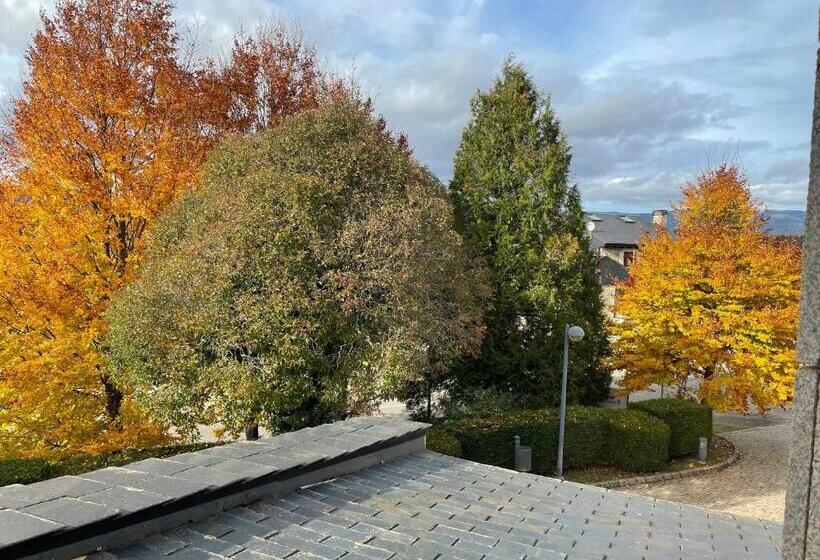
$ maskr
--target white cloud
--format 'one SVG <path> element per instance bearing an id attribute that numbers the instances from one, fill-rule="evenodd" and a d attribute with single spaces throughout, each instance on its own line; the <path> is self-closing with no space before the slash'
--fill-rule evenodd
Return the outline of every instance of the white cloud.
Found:
<path id="1" fill-rule="evenodd" d="M 709 163 L 734 158 L 744 161 L 760 198 L 776 207 L 802 207 L 805 197 L 816 31 L 816 5 L 811 1 L 732 0 L 717 4 L 708 0 L 638 0 L 627 5 L 603 4 L 590 0 L 567 0 L 545 11 L 540 3 L 515 5 L 471 0 L 408 0 L 400 3 L 377 0 L 318 0 L 304 3 L 293 0 L 177 0 L 176 21 L 197 28 L 200 54 L 224 52 L 235 32 L 277 18 L 298 23 L 330 69 L 347 73 L 353 66 L 364 91 L 375 98 L 377 110 L 384 113 L 391 128 L 407 132 L 417 157 L 445 180 L 450 177 L 452 160 L 475 90 L 489 87 L 507 52 L 514 51 L 551 98 L 573 148 L 573 174 L 589 207 L 622 207 L 631 211 L 656 207 L 673 199 L 682 181 L 693 177 Z M 40 0 L 0 0 L 0 94 L 15 91 L 22 75 L 24 50 L 37 24 Z M 45 10 L 53 10 L 54 0 L 44 0 Z"/>

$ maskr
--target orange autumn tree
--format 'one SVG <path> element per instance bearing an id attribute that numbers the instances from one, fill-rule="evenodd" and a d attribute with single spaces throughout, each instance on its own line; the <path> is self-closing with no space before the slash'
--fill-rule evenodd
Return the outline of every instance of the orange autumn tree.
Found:
<path id="1" fill-rule="evenodd" d="M 1 202 L 0 269 L 0 420 L 3 454 L 59 453 L 103 450 L 137 442 L 150 445 L 166 439 L 163 427 L 151 424 L 112 381 L 99 351 L 104 329 L 101 317 L 112 294 L 131 277 L 140 257 L 142 236 L 151 218 L 191 182 L 210 142 L 202 133 L 195 117 L 191 75 L 177 62 L 177 43 L 168 2 L 147 0 L 65 1 L 58 4 L 54 17 L 42 16 L 42 24 L 25 56 L 30 71 L 8 122 L 9 132 L 5 148 L 12 175 L 3 185 Z"/>
<path id="2" fill-rule="evenodd" d="M 764 413 L 769 408 L 790 403 L 796 371 L 794 349 L 796 334 L 801 254 L 797 244 L 772 238 L 766 233 L 760 207 L 753 201 L 747 181 L 737 166 L 725 165 L 707 172 L 682 189 L 682 199 L 675 209 L 678 225 L 675 237 L 660 229 L 644 239 L 638 259 L 631 270 L 631 280 L 620 287 L 623 293 L 616 306 L 611 332 L 614 337 L 612 366 L 626 371 L 622 386 L 627 391 L 643 390 L 652 384 L 677 385 L 680 398 L 685 395 L 687 378 L 698 380 L 697 397 L 719 411 L 746 411 L 752 406 Z"/>
<path id="3" fill-rule="evenodd" d="M 224 65 L 206 61 L 197 68 L 181 61 L 170 2 L 163 0 L 65 0 L 58 2 L 54 17 L 41 16 L 41 26 L 27 52 L 28 76 L 9 116 L 4 144 L 4 175 L 0 188 L 0 456 L 96 452 L 132 445 L 149 446 L 168 439 L 166 426 L 155 425 L 111 378 L 101 348 L 105 327 L 102 316 L 113 293 L 133 278 L 143 252 L 146 232 L 156 215 L 183 190 L 193 187 L 206 152 L 222 135 L 275 124 L 276 118 L 259 115 L 294 112 L 317 104 L 309 88 L 321 79 L 312 50 L 283 32 L 237 42 L 232 58 Z M 262 101 L 276 106 L 262 112 Z M 252 86 L 242 81 L 253 75 Z M 288 103 L 274 104 L 280 96 Z"/>
<path id="4" fill-rule="evenodd" d="M 277 125 L 284 117 L 317 107 L 335 93 L 351 93 L 342 81 L 320 71 L 317 54 L 314 48 L 306 43 L 300 31 L 278 23 L 270 26 L 259 26 L 253 34 L 241 34 L 235 38 L 228 60 L 221 64 L 213 59 L 206 61 L 206 69 L 201 76 L 204 94 L 209 98 L 212 124 L 222 132 L 257 132 Z"/>

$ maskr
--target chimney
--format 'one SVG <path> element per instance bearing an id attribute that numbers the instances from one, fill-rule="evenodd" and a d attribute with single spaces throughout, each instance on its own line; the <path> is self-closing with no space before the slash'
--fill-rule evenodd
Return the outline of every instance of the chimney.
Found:
<path id="1" fill-rule="evenodd" d="M 653 226 L 662 228 L 664 230 L 668 228 L 668 210 L 658 209 L 652 211 L 652 222 Z"/>

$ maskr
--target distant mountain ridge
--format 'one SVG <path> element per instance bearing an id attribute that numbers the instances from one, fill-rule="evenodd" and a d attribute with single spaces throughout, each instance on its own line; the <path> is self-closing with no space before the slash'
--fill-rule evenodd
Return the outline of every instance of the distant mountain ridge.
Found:
<path id="1" fill-rule="evenodd" d="M 801 210 L 767 210 L 763 212 L 767 220 L 767 228 L 770 233 L 777 235 L 803 235 L 805 228 L 805 211 Z M 623 213 L 649 222 L 653 219 L 650 211 L 649 213 Z M 669 227 L 674 229 L 676 224 L 674 216 L 670 211 L 669 218 Z"/>

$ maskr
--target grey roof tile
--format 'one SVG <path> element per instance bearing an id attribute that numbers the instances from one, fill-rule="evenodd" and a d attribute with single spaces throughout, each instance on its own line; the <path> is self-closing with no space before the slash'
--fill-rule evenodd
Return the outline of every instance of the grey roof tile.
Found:
<path id="1" fill-rule="evenodd" d="M 593 220 L 593 214 L 585 213 L 584 218 L 587 223 L 594 222 L 594 228 L 590 232 L 593 249 L 607 244 L 626 245 L 637 245 L 645 232 L 651 231 L 651 224 L 643 218 L 628 214 L 609 212 L 595 212 L 594 216 L 599 219 Z"/>
<path id="2" fill-rule="evenodd" d="M 168 532 L 167 536 L 171 537 L 185 543 L 190 546 L 204 550 L 216 554 L 229 557 L 245 549 L 245 547 L 227 540 L 209 535 L 203 534 L 185 527 Z"/>
<path id="3" fill-rule="evenodd" d="M 216 470 L 234 473 L 249 478 L 257 478 L 270 473 L 271 469 L 260 464 L 231 458 L 215 464 L 211 466 Z"/>
<path id="4" fill-rule="evenodd" d="M 209 519 L 202 521 L 193 523 L 188 525 L 189 528 L 203 534 L 217 537 L 221 537 L 232 531 L 232 529 L 226 525 L 217 522 L 211 519 Z"/>
<path id="5" fill-rule="evenodd" d="M 186 547 L 187 543 L 179 540 L 167 535 L 155 534 L 143 539 L 140 543 L 156 554 L 167 555 L 171 554 Z"/>
<path id="6" fill-rule="evenodd" d="M 44 519 L 60 523 L 67 526 L 76 527 L 116 516 L 122 511 L 114 507 L 88 502 L 80 499 L 68 497 L 62 497 L 53 500 L 32 505 L 19 511 Z"/>
<path id="7" fill-rule="evenodd" d="M 124 511 L 133 512 L 163 503 L 172 499 L 167 496 L 142 489 L 119 487 L 112 487 L 101 491 L 85 495 L 81 498 L 85 501 L 117 508 Z"/>
<path id="8" fill-rule="evenodd" d="M 86 479 L 75 476 L 64 476 L 57 478 L 51 479 L 35 483 L 28 486 L 30 490 L 42 492 L 51 499 L 64 496 L 77 498 L 87 494 L 110 488 L 110 484 L 93 480 Z"/>
<path id="9" fill-rule="evenodd" d="M 253 542 L 255 552 L 262 545 L 273 547 L 258 552 L 288 558 L 389 558 L 465 558 L 566 558 L 583 560 L 597 558 L 702 558 L 728 556 L 768 559 L 778 557 L 777 540 L 779 526 L 712 513 L 705 510 L 505 470 L 424 452 L 277 497 L 271 497 L 215 516 L 208 522 L 221 529 L 221 540 L 244 546 Z"/>
<path id="10" fill-rule="evenodd" d="M 153 492 L 165 496 L 176 499 L 195 494 L 203 491 L 211 487 L 210 483 L 200 480 L 188 480 L 177 477 L 165 476 L 156 476 L 158 477 L 148 478 L 133 485 L 133 488 Z"/>
<path id="11" fill-rule="evenodd" d="M 183 454 L 174 457 L 172 460 L 192 466 L 206 467 L 222 461 L 226 458 L 225 457 L 212 454 L 203 453 L 201 450 L 196 452 Z"/>
<path id="12" fill-rule="evenodd" d="M 128 465 L 128 469 L 148 473 L 154 475 L 170 475 L 192 467 L 190 464 L 168 459 L 148 458 Z"/>
<path id="13" fill-rule="evenodd" d="M 246 549 L 231 557 L 235 560 L 283 560 L 284 557 L 271 555 L 260 552 L 254 550 Z"/>
<path id="14" fill-rule="evenodd" d="M 690 507 L 483 465 L 427 452 L 421 452 L 279 496 L 269 496 L 252 504 L 227 510 L 212 517 L 114 551 L 109 556 L 95 555 L 95 560 L 135 557 L 204 558 L 376 560 L 427 559 L 572 559 L 737 558 L 778 559 L 779 526 Z M 219 468 L 201 465 L 167 476 L 145 478 L 134 484 L 165 496 L 159 485 L 188 484 L 222 484 L 259 472 L 258 466 L 277 457 L 288 458 L 295 447 L 284 446 L 274 451 L 243 444 L 241 454 L 258 449 L 263 451 L 241 457 L 225 454 Z M 391 437 L 383 419 L 363 419 L 300 432 L 299 436 L 318 444 L 329 435 L 347 441 L 369 442 L 370 436 Z M 329 455 L 345 452 L 342 443 L 323 447 Z M 162 553 L 152 549 L 148 542 L 167 544 Z"/>
<path id="15" fill-rule="evenodd" d="M 246 478 L 246 476 L 239 474 L 215 469 L 212 464 L 208 467 L 200 466 L 196 466 L 184 471 L 174 474 L 172 478 L 191 481 L 202 484 L 207 484 L 214 487 L 226 486 L 237 482 Z"/>
<path id="16" fill-rule="evenodd" d="M 28 539 L 46 533 L 58 531 L 64 528 L 62 524 L 40 518 L 36 516 L 12 510 L 5 509 L 0 511 L 0 543 L 6 544 Z"/>
<path id="17" fill-rule="evenodd" d="M 127 486 L 132 486 L 141 481 L 151 477 L 152 475 L 147 473 L 120 467 L 107 467 L 102 469 L 81 474 L 79 477 L 85 479 L 106 483 L 110 485 Z"/>
<path id="18" fill-rule="evenodd" d="M 0 488 L 0 508 L 17 509 L 45 501 L 51 500 L 55 497 L 52 492 L 47 489 L 41 489 L 37 488 L 32 485 L 27 486 L 19 484 L 8 485 Z"/>
<path id="19" fill-rule="evenodd" d="M 224 560 L 226 557 L 206 550 L 201 548 L 193 547 L 187 547 L 173 553 L 168 557 L 177 560 L 202 560 L 213 559 Z"/>

